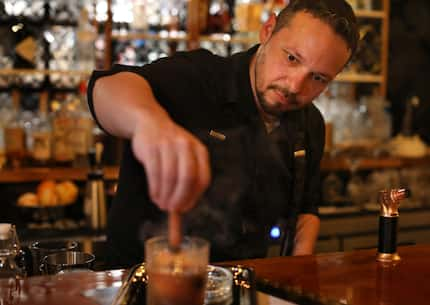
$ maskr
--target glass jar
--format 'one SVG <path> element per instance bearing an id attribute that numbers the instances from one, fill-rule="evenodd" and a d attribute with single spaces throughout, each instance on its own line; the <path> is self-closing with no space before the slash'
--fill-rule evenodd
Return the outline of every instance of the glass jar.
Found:
<path id="1" fill-rule="evenodd" d="M 222 267 L 209 265 L 208 268 L 208 277 L 206 287 L 204 305 L 229 305 L 232 303 L 233 299 L 232 293 L 233 277 L 232 273 L 227 269 Z"/>

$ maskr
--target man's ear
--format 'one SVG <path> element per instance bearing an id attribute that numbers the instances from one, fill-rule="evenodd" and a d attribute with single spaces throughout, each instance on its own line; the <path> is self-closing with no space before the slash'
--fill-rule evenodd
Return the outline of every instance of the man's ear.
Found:
<path id="1" fill-rule="evenodd" d="M 260 30 L 259 36 L 260 38 L 260 43 L 263 44 L 267 42 L 271 36 L 276 24 L 276 15 L 273 13 L 271 13 L 268 19 L 262 26 Z"/>

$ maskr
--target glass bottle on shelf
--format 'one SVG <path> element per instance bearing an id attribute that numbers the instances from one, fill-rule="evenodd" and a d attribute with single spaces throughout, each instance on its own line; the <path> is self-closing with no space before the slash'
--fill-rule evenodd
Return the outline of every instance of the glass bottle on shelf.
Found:
<path id="1" fill-rule="evenodd" d="M 146 12 L 146 7 L 148 4 L 143 1 L 136 1 L 133 3 L 132 10 L 132 14 L 133 16 L 132 21 L 130 25 L 131 29 L 137 31 L 141 30 L 142 31 L 146 30 L 148 28 Z"/>
<path id="2" fill-rule="evenodd" d="M 5 132 L 5 128 L 11 119 L 14 114 L 14 112 L 12 104 L 12 99 L 11 99 L 9 94 L 5 93 L 1 93 L 3 94 L 0 94 L 0 169 L 1 169 L 5 166 L 6 162 L 6 153 Z"/>
<path id="3" fill-rule="evenodd" d="M 16 109 L 14 109 L 12 117 L 5 127 L 4 132 L 6 156 L 9 165 L 14 168 L 22 167 L 25 157 L 26 153 L 25 138 L 25 133 L 24 128 L 22 124 L 20 112 Z"/>
<path id="4" fill-rule="evenodd" d="M 225 0 L 210 0 L 208 19 L 206 32 L 211 33 L 231 33 L 231 19 L 230 8 L 228 4 Z"/>
<path id="5" fill-rule="evenodd" d="M 32 160 L 35 165 L 40 165 L 44 166 L 48 164 L 51 158 L 52 152 L 52 132 L 51 123 L 48 116 L 47 106 L 47 92 L 42 93 L 40 98 L 39 113 L 35 118 L 33 122 L 32 137 L 33 144 L 30 153 Z"/>
<path id="6" fill-rule="evenodd" d="M 52 121 L 53 151 L 53 159 L 56 165 L 63 166 L 71 166 L 73 162 L 74 158 L 74 150 L 72 146 L 71 137 L 71 131 L 74 126 L 73 113 L 76 106 L 74 104 L 70 97 L 66 97 L 65 101 L 62 103 L 58 101 L 53 101 L 52 104 L 54 112 Z"/>
<path id="7" fill-rule="evenodd" d="M 259 0 L 237 0 L 235 6 L 235 14 L 234 27 L 236 31 L 241 32 L 255 32 L 259 31 L 260 27 L 261 27 L 264 7 L 263 1 Z"/>
<path id="8" fill-rule="evenodd" d="M 79 12 L 78 11 L 78 5 L 74 2 L 73 2 L 66 0 L 57 0 L 53 1 L 49 2 L 50 15 L 52 19 L 56 22 L 74 22 L 77 20 Z"/>
<path id="9" fill-rule="evenodd" d="M 360 40 L 358 44 L 356 53 L 351 64 L 349 65 L 349 69 L 353 71 L 364 73 L 378 74 L 381 73 L 381 56 L 382 34 L 378 26 L 373 22 L 367 21 L 363 21 L 359 23 Z"/>
<path id="10" fill-rule="evenodd" d="M 35 116 L 34 112 L 30 110 L 25 109 L 21 111 L 20 116 L 20 124 L 24 130 L 25 160 L 26 165 L 29 159 L 30 155 L 29 155 L 33 148 L 33 139 L 32 135 L 33 127 Z"/>
<path id="11" fill-rule="evenodd" d="M 74 116 L 74 127 L 70 139 L 75 153 L 74 166 L 81 167 L 88 166 L 88 153 L 93 144 L 93 120 L 87 105 L 86 96 L 86 83 L 82 81 L 79 91 L 80 91 L 79 98 L 75 99 L 76 105 Z"/>
<path id="12" fill-rule="evenodd" d="M 94 69 L 95 61 L 95 42 L 97 35 L 95 30 L 89 20 L 88 11 L 82 7 L 78 23 L 78 26 L 76 34 L 76 57 L 78 68 L 77 66 L 78 70 L 91 71 Z"/>

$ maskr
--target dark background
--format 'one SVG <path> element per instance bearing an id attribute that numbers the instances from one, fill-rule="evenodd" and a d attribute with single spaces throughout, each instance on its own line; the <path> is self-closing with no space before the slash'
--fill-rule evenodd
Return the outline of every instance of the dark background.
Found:
<path id="1" fill-rule="evenodd" d="M 394 133 L 397 134 L 401 128 L 401 124 L 405 110 L 406 101 L 411 97 L 415 95 L 419 97 L 421 103 L 414 110 L 413 130 L 421 136 L 423 140 L 430 144 L 430 79 L 429 75 L 430 71 L 430 0 L 391 0 L 390 27 L 389 43 L 390 43 L 389 53 L 388 76 L 388 92 L 387 97 L 391 101 Z"/>

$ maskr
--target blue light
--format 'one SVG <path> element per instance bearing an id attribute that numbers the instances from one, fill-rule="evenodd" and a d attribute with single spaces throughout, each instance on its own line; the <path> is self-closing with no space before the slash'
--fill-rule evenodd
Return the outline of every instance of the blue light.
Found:
<path id="1" fill-rule="evenodd" d="M 273 226 L 270 231 L 270 234 L 271 238 L 276 239 L 278 239 L 280 237 L 281 233 L 280 228 L 277 226 Z"/>

